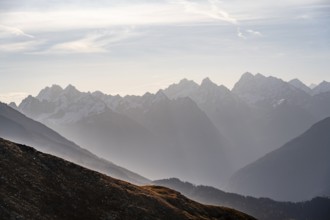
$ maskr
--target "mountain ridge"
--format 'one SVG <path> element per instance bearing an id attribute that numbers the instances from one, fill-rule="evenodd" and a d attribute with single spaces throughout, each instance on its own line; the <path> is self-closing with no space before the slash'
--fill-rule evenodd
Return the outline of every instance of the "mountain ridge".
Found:
<path id="1" fill-rule="evenodd" d="M 113 96 L 98 92 L 78 93 L 72 101 L 67 101 L 65 94 L 51 101 L 41 100 L 31 97 L 21 103 L 17 108 L 23 113 L 49 126 L 55 130 L 69 137 L 82 146 L 94 139 L 99 140 L 103 143 L 94 148 L 99 155 L 114 156 L 111 151 L 117 154 L 111 160 L 117 163 L 125 160 L 126 156 L 131 154 L 130 149 L 141 150 L 133 153 L 140 155 L 142 151 L 156 155 L 160 152 L 177 161 L 182 169 L 193 168 L 188 163 L 181 161 L 180 152 L 189 149 L 194 149 L 195 154 L 202 149 L 207 153 L 207 146 L 219 145 L 219 162 L 224 154 L 228 159 L 229 163 L 219 166 L 228 173 L 232 173 L 281 146 L 302 133 L 319 120 L 330 116 L 330 93 L 325 92 L 317 95 L 311 95 L 291 84 L 275 77 L 267 76 L 260 74 L 245 73 L 232 90 L 217 84 L 206 78 L 199 84 L 187 79 L 183 79 L 179 82 L 159 91 L 155 94 L 147 93 L 141 96 Z M 133 165 L 134 158 L 130 158 L 131 164 L 124 164 L 125 168 L 142 166 L 138 170 L 145 170 L 155 179 L 162 177 L 153 172 L 151 166 L 145 166 L 140 163 Z M 207 135 L 201 136 L 197 139 L 198 134 L 218 134 L 220 141 Z M 185 178 L 178 173 L 167 172 L 166 177 L 177 176 Z M 154 159 L 153 163 L 163 160 L 163 167 L 169 166 L 163 156 L 160 160 Z M 179 120 L 178 115 L 185 117 L 190 116 L 190 120 Z M 185 98 L 189 98 L 191 104 L 187 105 Z M 203 125 L 208 124 L 207 128 L 198 130 Z M 94 137 L 90 136 L 90 130 L 94 131 Z M 151 160 L 141 157 L 142 161 Z M 107 117 L 101 117 L 106 111 Z M 98 132 L 104 136 L 95 136 Z M 210 180 L 216 175 L 209 175 Z M 164 149 L 172 150 L 164 153 Z M 108 118 L 118 118 L 114 121 Z M 194 179 L 188 180 L 200 183 Z M 90 125 L 94 129 L 87 129 Z M 221 178 L 226 181 L 225 175 Z M 106 135 L 104 130 L 109 131 Z M 136 130 L 145 131 L 141 133 Z M 167 170 L 177 170 L 172 168 Z"/>
<path id="2" fill-rule="evenodd" d="M 195 185 L 191 183 L 182 181 L 176 178 L 171 178 L 169 179 L 165 179 L 153 181 L 154 184 L 164 186 L 178 191 L 189 198 L 207 204 L 225 206 L 240 210 L 253 216 L 260 220 L 289 220 L 287 219 L 304 220 L 309 219 L 328 220 L 330 213 L 330 198 L 326 198 L 316 197 L 309 201 L 295 203 L 291 202 L 280 202 L 265 198 L 256 198 L 248 196 L 243 196 L 238 194 L 226 192 L 213 187 L 201 185 Z"/>

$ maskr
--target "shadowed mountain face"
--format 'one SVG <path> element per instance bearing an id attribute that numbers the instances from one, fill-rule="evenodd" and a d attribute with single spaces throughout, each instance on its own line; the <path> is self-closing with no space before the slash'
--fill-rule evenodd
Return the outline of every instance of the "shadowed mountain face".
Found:
<path id="1" fill-rule="evenodd" d="M 295 201 L 307 200 L 317 196 L 330 196 L 330 164 L 329 160 L 330 150 L 330 118 L 327 118 L 314 125 L 308 130 L 300 136 L 287 143 L 282 147 L 270 153 L 253 163 L 247 166 L 236 173 L 229 184 L 231 191 L 244 194 L 266 197 L 270 197 L 278 200 Z"/>
<path id="2" fill-rule="evenodd" d="M 191 98 L 207 115 L 227 141 L 228 142 L 226 152 L 231 161 L 235 161 L 232 165 L 234 169 L 236 169 L 244 165 L 248 161 L 254 160 L 256 155 L 254 155 L 255 149 L 250 149 L 256 146 L 254 139 L 254 132 L 252 129 L 248 129 L 253 120 L 252 119 L 252 112 L 248 105 L 245 103 L 237 96 L 224 86 L 219 86 L 214 83 L 208 78 L 207 78 L 202 81 L 201 85 L 196 84 L 195 82 L 184 79 L 177 84 L 173 84 L 163 91 L 170 99 L 177 99 L 187 97 Z"/>
<path id="3" fill-rule="evenodd" d="M 32 148 L 0 139 L 0 170 L 1 176 L 0 181 L 1 185 L 0 192 L 0 219 L 34 219 L 38 220 L 73 219 L 100 219 L 126 220 L 143 219 L 147 220 L 160 219 L 176 219 L 180 220 L 189 219 L 209 219 L 248 220 L 253 218 L 232 209 L 203 205 L 188 199 L 177 192 L 163 187 L 153 186 L 138 187 L 84 168 L 53 156 L 41 153 Z"/>
<path id="4" fill-rule="evenodd" d="M 66 139 L 54 131 L 44 125 L 29 118 L 28 118 L 19 112 L 4 104 L 0 103 L 0 136 L 17 142 L 35 146 L 40 150 L 66 159 L 84 166 L 124 180 L 139 184 L 144 184 L 149 182 L 149 180 L 130 171 L 98 157 L 86 150 L 81 148 L 72 142 Z"/>
<path id="5" fill-rule="evenodd" d="M 187 182 L 183 182 L 175 178 L 167 179 L 153 181 L 154 184 L 168 187 L 177 191 L 190 198 L 203 203 L 230 207 L 244 212 L 256 217 L 258 220 L 286 220 L 291 219 L 300 220 L 304 220 L 308 219 L 313 220 L 315 219 L 320 220 L 328 220 L 330 216 L 330 198 L 315 198 L 310 201 L 296 203 L 288 202 L 279 202 L 265 198 L 259 198 L 247 197 L 232 193 L 228 193 L 212 187 L 206 186 L 197 186 Z"/>

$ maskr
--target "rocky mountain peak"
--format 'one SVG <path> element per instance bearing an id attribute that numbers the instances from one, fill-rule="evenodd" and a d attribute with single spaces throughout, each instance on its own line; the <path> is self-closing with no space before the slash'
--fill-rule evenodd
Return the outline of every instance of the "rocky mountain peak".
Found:
<path id="1" fill-rule="evenodd" d="M 51 101 L 57 98 L 62 93 L 63 89 L 58 85 L 55 85 L 55 84 L 50 87 L 45 87 L 47 88 L 42 89 L 36 97 L 39 101 L 45 101 L 43 100 L 50 101 Z"/>

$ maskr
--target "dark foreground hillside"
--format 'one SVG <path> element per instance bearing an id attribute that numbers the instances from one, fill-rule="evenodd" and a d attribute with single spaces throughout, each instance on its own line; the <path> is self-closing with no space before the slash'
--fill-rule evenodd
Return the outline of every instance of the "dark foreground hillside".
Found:
<path id="1" fill-rule="evenodd" d="M 232 209 L 212 206 L 203 205 L 188 199 L 177 192 L 160 186 L 151 186 L 139 187 L 101 174 L 84 168 L 53 156 L 38 152 L 32 148 L 0 139 L 0 219 L 32 219 L 36 220 L 43 219 L 59 219 L 63 220 L 86 219 L 132 220 L 137 219 L 141 220 L 156 219 L 209 219 L 248 220 L 253 218 Z"/>

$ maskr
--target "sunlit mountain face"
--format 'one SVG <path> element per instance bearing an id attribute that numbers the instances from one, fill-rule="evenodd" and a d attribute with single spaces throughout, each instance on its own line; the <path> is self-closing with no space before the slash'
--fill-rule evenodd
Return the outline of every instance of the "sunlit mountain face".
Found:
<path id="1" fill-rule="evenodd" d="M 306 219 L 329 219 L 330 173 L 327 157 L 330 145 L 328 136 L 330 111 L 330 28 L 330 2 L 325 0 L 279 0 L 274 2 L 233 0 L 138 0 L 122 1 L 62 0 L 54 1 L 32 0 L 0 0 L 0 142 L 0 151 L 7 160 L 0 173 L 8 173 L 7 177 L 0 176 L 0 183 L 3 179 L 9 188 L 0 192 L 0 218 L 44 219 L 57 219 L 44 210 L 57 210 L 69 214 L 60 219 L 71 219 L 67 207 L 49 205 L 40 207 L 40 191 L 33 190 L 36 183 L 46 191 L 54 186 L 50 179 L 57 179 L 61 190 L 49 195 L 48 201 L 56 201 L 57 196 L 78 201 L 97 219 L 132 219 L 132 214 L 118 206 L 108 206 L 110 201 L 119 201 L 123 204 L 139 204 L 135 213 L 145 213 L 145 219 L 235 219 L 235 214 L 246 220 L 250 217 L 239 212 L 202 206 L 184 197 L 180 193 L 199 202 L 233 208 L 263 220 Z M 96 203 L 88 209 L 91 199 L 95 199 L 99 189 L 114 185 L 126 190 L 126 196 L 108 198 L 106 203 Z M 39 163 L 33 163 L 28 170 L 25 164 L 10 160 L 5 154 L 13 154 L 10 158 L 33 159 L 27 152 L 40 156 Z M 16 194 L 10 194 L 9 179 L 24 181 L 26 187 Z M 38 170 L 46 171 L 32 176 L 31 183 L 22 173 L 23 169 L 32 174 Z M 103 175 L 129 182 L 143 187 L 127 185 Z M 87 190 L 83 195 L 74 188 L 76 184 Z M 48 163 L 55 158 L 43 154 L 55 155 L 61 162 Z M 36 203 L 25 203 L 28 196 Z M 99 207 L 103 214 L 93 215 Z M 15 170 L 9 170 L 10 164 L 15 164 Z M 77 178 L 68 177 L 71 170 Z M 152 185 L 163 185 L 176 191 Z M 148 206 L 140 205 L 142 201 L 148 201 Z M 72 169 L 75 164 L 85 167 Z M 54 164 L 64 164 L 61 169 Z M 152 209 L 149 214 L 144 209 Z M 167 215 L 165 209 L 173 214 Z"/>

